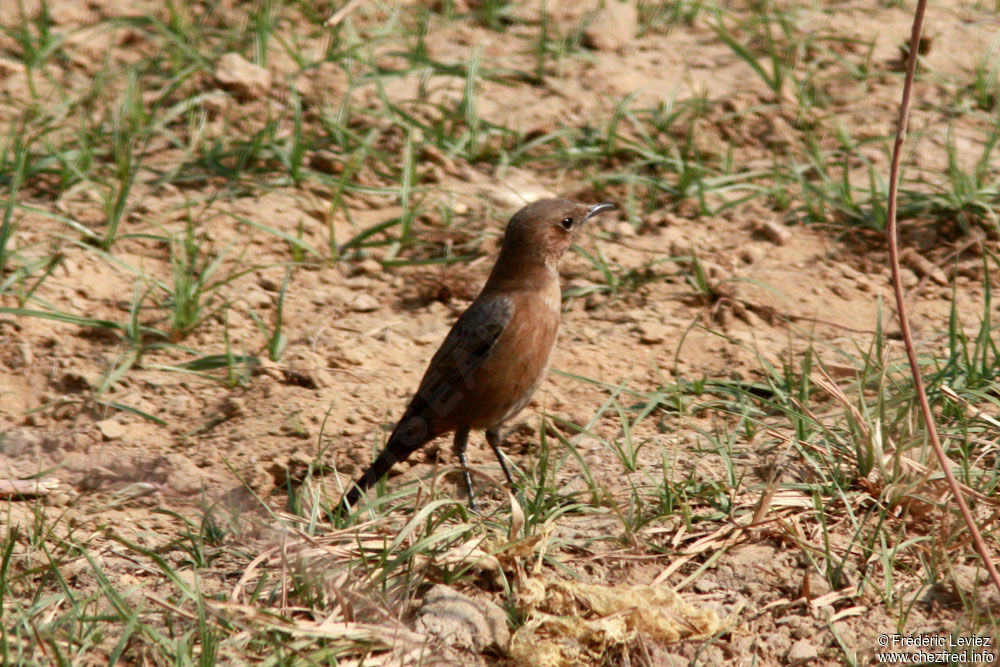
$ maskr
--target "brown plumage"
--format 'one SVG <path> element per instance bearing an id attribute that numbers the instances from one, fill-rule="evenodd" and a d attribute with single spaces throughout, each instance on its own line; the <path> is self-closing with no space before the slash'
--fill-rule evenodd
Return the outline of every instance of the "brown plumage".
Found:
<path id="1" fill-rule="evenodd" d="M 465 454 L 470 429 L 483 429 L 510 485 L 515 486 L 500 449 L 500 427 L 524 408 L 545 376 L 557 335 L 560 317 L 561 294 L 558 271 L 560 260 L 587 219 L 616 205 L 607 202 L 588 206 L 563 199 L 544 199 L 520 209 L 509 222 L 497 261 L 481 293 L 458 319 L 429 364 L 418 389 L 380 455 L 343 496 L 342 505 L 349 508 L 395 464 L 435 438 L 454 431 L 454 450 L 462 466 L 471 508 L 476 508 Z"/>

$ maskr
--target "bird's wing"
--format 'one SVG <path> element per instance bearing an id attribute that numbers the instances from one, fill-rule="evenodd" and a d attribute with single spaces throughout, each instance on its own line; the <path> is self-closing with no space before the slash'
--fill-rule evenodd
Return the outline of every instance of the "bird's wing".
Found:
<path id="1" fill-rule="evenodd" d="M 477 300 L 459 317 L 430 363 L 417 392 L 403 417 L 393 431 L 383 451 L 346 493 L 340 504 L 349 507 L 356 505 L 362 493 L 380 479 L 396 462 L 404 460 L 425 443 L 447 430 L 454 428 L 456 409 L 460 409 L 463 399 L 474 386 L 474 375 L 492 353 L 501 334 L 513 317 L 514 305 L 511 299 L 504 297 L 487 297 Z"/>
<path id="2" fill-rule="evenodd" d="M 457 320 L 429 364 L 414 400 L 414 404 L 421 403 L 432 408 L 439 414 L 448 413 L 460 402 L 465 393 L 473 387 L 473 376 L 491 354 L 501 333 L 513 317 L 514 305 L 510 297 L 496 296 L 476 300 Z"/>

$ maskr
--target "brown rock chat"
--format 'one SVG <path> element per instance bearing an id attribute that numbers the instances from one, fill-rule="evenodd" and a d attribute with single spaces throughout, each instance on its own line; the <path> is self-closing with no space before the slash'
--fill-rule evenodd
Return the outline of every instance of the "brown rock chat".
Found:
<path id="1" fill-rule="evenodd" d="M 346 492 L 341 503 L 346 509 L 356 505 L 362 494 L 386 474 L 394 464 L 405 459 L 422 446 L 440 436 L 454 431 L 453 449 L 461 465 L 470 507 L 476 509 L 466 453 L 469 430 L 484 429 L 487 442 L 494 452 L 512 489 L 516 487 L 501 450 L 500 427 L 524 408 L 546 375 L 559 328 L 561 301 L 559 262 L 588 218 L 617 207 L 613 203 L 600 203 L 588 206 L 564 199 L 544 199 L 527 205 L 515 214 L 507 226 L 497 261 L 481 293 L 461 315 L 430 362 L 415 395 L 392 432 L 383 451 Z"/>

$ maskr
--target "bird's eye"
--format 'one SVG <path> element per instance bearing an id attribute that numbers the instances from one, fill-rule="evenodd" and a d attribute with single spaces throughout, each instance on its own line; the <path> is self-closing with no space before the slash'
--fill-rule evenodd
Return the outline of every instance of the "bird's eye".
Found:
<path id="1" fill-rule="evenodd" d="M 575 223 L 574 218 L 568 217 L 562 220 L 560 224 L 564 229 L 569 230 L 572 228 Z"/>

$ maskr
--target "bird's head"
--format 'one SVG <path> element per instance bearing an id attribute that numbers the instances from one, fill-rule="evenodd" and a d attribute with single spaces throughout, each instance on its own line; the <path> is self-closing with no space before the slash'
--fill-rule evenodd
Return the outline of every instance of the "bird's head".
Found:
<path id="1" fill-rule="evenodd" d="M 607 202 L 590 205 L 586 205 L 564 199 L 553 199 L 536 201 L 524 207 L 515 214 L 506 228 L 501 254 L 507 262 L 512 259 L 533 264 L 540 263 L 554 269 L 587 220 L 601 212 L 618 208 L 616 204 Z"/>

